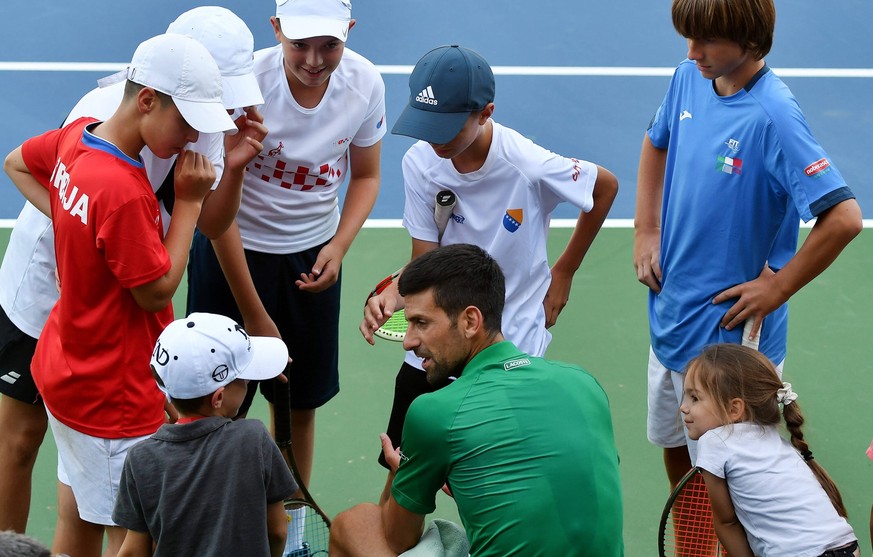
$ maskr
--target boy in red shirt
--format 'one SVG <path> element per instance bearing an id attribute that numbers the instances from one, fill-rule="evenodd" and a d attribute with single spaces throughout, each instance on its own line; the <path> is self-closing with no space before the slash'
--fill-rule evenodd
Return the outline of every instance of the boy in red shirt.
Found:
<path id="1" fill-rule="evenodd" d="M 109 540 L 107 555 L 115 554 L 125 533 L 110 520 L 126 449 L 155 431 L 164 421 L 164 398 L 152 380 L 148 362 L 156 338 L 173 319 L 171 299 L 183 275 L 190 243 L 204 197 L 215 179 L 215 171 L 205 155 L 182 150 L 200 134 L 236 129 L 222 104 L 221 73 L 206 48 L 188 36 L 169 34 L 152 38 L 138 46 L 128 70 L 124 100 L 114 115 L 104 122 L 84 117 L 65 127 L 28 140 L 7 156 L 5 168 L 15 184 L 34 205 L 52 217 L 61 293 L 40 337 L 32 364 L 34 380 L 43 397 L 58 448 L 59 512 L 53 551 L 80 556 L 101 555 L 104 528 Z M 161 159 L 177 154 L 174 216 L 164 239 L 160 210 L 138 155 L 145 145 Z"/>

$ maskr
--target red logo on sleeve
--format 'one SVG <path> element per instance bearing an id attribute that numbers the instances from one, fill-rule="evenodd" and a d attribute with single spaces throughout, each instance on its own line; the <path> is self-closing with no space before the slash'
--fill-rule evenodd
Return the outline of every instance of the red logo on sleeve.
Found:
<path id="1" fill-rule="evenodd" d="M 829 162 L 824 157 L 806 167 L 804 171 L 807 176 L 811 177 L 826 169 L 830 166 Z"/>

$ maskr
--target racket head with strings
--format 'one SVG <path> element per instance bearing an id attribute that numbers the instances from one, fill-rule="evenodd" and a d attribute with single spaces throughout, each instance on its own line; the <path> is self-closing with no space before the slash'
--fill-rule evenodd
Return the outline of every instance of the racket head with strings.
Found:
<path id="1" fill-rule="evenodd" d="M 387 321 L 372 334 L 378 337 L 390 341 L 401 342 L 404 340 L 408 324 L 405 316 L 405 312 L 402 308 L 393 313 Z"/>
<path id="2" fill-rule="evenodd" d="M 306 557 L 327 556 L 328 552 L 330 529 L 329 523 L 320 509 L 304 499 L 288 499 L 284 503 L 286 511 L 292 511 L 303 508 L 303 532 L 299 537 L 303 542 L 303 547 L 293 551 L 284 557 Z"/>
<path id="3" fill-rule="evenodd" d="M 659 530 L 659 557 L 727 557 L 720 545 L 713 524 L 713 518 L 711 506 L 701 469 L 696 467 L 683 477 L 672 492 L 662 514 Z"/>

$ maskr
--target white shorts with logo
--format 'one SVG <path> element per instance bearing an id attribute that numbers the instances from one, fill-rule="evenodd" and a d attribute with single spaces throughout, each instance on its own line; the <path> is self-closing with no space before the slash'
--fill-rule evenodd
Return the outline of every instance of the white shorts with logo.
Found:
<path id="1" fill-rule="evenodd" d="M 92 523 L 109 526 L 116 526 L 111 519 L 124 463 L 128 449 L 149 436 L 115 439 L 107 439 L 95 437 L 79 432 L 61 423 L 47 410 L 49 421 L 57 447 L 58 459 L 58 481 L 71 487 L 75 497 L 79 515 L 82 520 Z"/>

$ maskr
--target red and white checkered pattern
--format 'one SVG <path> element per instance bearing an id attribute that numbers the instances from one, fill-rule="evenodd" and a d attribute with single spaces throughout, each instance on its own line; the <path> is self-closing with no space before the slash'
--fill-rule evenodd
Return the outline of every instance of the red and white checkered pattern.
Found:
<path id="1" fill-rule="evenodd" d="M 289 167 L 285 161 L 272 157 L 258 155 L 249 167 L 249 172 L 267 182 L 284 188 L 302 191 L 308 191 L 314 188 L 329 186 L 342 179 L 341 171 L 326 163 L 314 169 L 303 166 L 295 166 Z"/>

